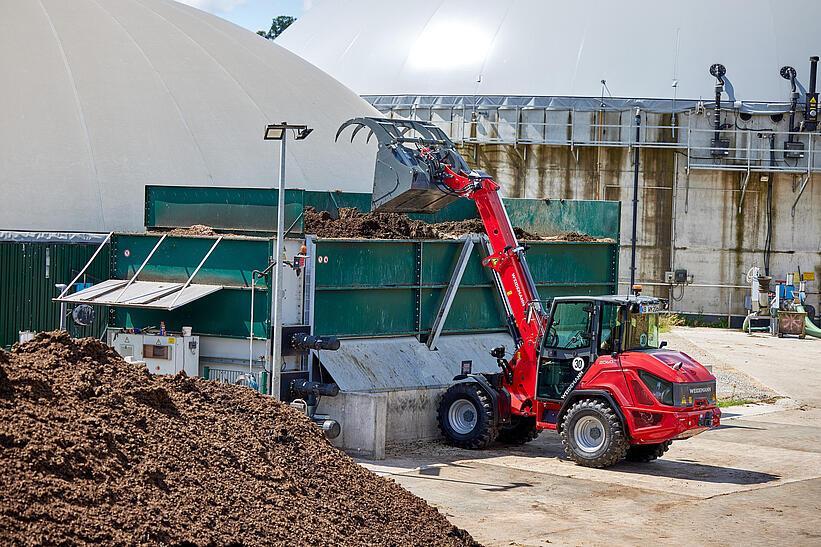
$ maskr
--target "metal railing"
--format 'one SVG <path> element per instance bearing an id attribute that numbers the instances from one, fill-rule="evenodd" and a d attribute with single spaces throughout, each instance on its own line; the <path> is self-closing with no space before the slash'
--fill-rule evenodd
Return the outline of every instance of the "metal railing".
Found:
<path id="1" fill-rule="evenodd" d="M 713 127 L 695 127 L 692 122 L 695 112 L 677 113 L 672 119 L 683 119 L 683 123 L 663 124 L 641 123 L 639 140 L 635 139 L 635 126 L 632 115 L 623 116 L 626 121 L 619 123 L 607 123 L 606 118 L 626 113 L 610 111 L 559 111 L 528 107 L 499 106 L 492 109 L 485 107 L 477 109 L 463 105 L 446 106 L 435 105 L 424 108 L 395 106 L 384 112 L 391 117 L 406 117 L 430 122 L 441 128 L 458 144 L 540 144 L 571 147 L 635 147 L 665 149 L 676 149 L 686 154 L 688 170 L 706 169 L 745 172 L 782 172 L 798 174 L 810 174 L 821 171 L 821 141 L 816 133 L 781 131 L 740 127 L 736 120 L 732 128 L 724 127 L 719 131 L 721 138 L 729 140 L 729 146 L 720 150 L 715 149 L 711 142 L 716 133 Z M 804 144 L 803 152 L 788 148 L 786 142 L 799 142 Z M 541 119 L 528 118 L 527 113 L 537 113 Z M 734 110 L 724 110 L 726 116 L 736 115 Z M 550 120 L 551 116 L 557 118 L 564 116 L 566 121 Z M 803 157 L 789 157 L 792 153 Z"/>
<path id="2" fill-rule="evenodd" d="M 392 106 L 382 111 L 390 117 L 405 117 L 430 122 L 441 128 L 458 144 L 535 144 L 569 147 L 578 161 L 578 149 L 585 147 L 600 147 L 673 149 L 686 156 L 685 173 L 701 170 L 735 171 L 740 174 L 738 210 L 741 211 L 752 173 L 783 173 L 796 175 L 792 188 L 795 195 L 790 214 L 795 217 L 797 204 L 816 173 L 821 172 L 821 137 L 811 132 L 779 131 L 769 128 L 752 128 L 738 125 L 740 117 L 735 110 L 721 109 L 726 120 L 734 116 L 732 127 L 725 122 L 718 131 L 708 123 L 711 117 L 706 115 L 702 120 L 703 127 L 695 127 L 693 120 L 705 111 L 688 111 L 670 114 L 673 124 L 642 123 L 636 139 L 634 115 L 624 116 L 625 111 L 607 111 L 549 110 L 537 107 L 517 106 L 475 107 L 460 105 L 433 105 L 423 108 L 415 106 Z M 620 123 L 607 123 L 607 118 L 616 116 L 628 120 Z M 713 141 L 717 135 L 725 142 L 719 147 Z M 555 118 L 565 117 L 567 121 L 549 120 L 551 116 Z M 684 124 L 676 123 L 683 118 Z"/>

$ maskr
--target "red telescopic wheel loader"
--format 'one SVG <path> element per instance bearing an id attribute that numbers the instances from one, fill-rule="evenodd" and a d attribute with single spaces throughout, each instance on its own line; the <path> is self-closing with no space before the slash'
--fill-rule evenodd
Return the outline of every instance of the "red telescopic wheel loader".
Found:
<path id="1" fill-rule="evenodd" d="M 548 303 L 541 301 L 526 261 L 526 248 L 518 243 L 499 193 L 499 185 L 482 171 L 472 170 L 443 131 L 431 123 L 398 119 L 356 118 L 343 123 L 336 137 L 348 126 L 354 126 L 351 142 L 363 127 L 378 141 L 372 211 L 432 213 L 461 197 L 474 200 L 493 251 L 482 262 L 495 274 L 514 346 L 509 354 L 503 345 L 490 351 L 501 369 L 497 374 L 458 374 L 438 405 L 438 423 L 447 442 L 460 448 L 483 449 L 495 441 L 519 445 L 535 439 L 542 430 L 557 430 L 568 458 L 586 467 L 606 467 L 625 459 L 646 462 L 661 456 L 674 440 L 685 439 L 719 425 L 721 413 L 716 404 L 716 379 L 707 369 L 686 354 L 666 348 L 659 338 L 659 314 L 664 308 L 661 300 L 636 294 L 608 296 L 557 297 Z"/>

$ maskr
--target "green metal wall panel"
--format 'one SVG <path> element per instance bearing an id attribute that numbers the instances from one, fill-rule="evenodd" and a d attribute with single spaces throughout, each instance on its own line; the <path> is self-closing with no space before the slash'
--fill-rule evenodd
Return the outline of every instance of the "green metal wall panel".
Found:
<path id="1" fill-rule="evenodd" d="M 617 245 L 609 243 L 579 242 L 542 242 L 531 243 L 526 255 L 536 285 L 548 285 L 552 284 L 563 285 L 571 284 L 575 286 L 592 285 L 608 285 L 615 281 L 617 272 L 614 249 Z"/>
<path id="2" fill-rule="evenodd" d="M 374 240 L 320 240 L 322 245 L 317 247 L 316 255 L 324 258 L 316 264 L 316 286 L 325 289 L 362 287 L 418 286 L 418 258 L 420 241 Z"/>
<path id="3" fill-rule="evenodd" d="M 97 248 L 97 244 L 33 243 L 0 242 L 0 347 L 7 347 L 18 340 L 18 332 L 24 330 L 42 331 L 58 329 L 60 305 L 51 300 L 59 294 L 54 285 L 58 283 L 69 283 L 88 261 Z M 108 278 L 109 252 L 106 246 L 79 282 L 94 283 Z M 100 336 L 107 322 L 107 311 L 99 307 L 93 324 L 87 327 L 78 327 L 69 319 L 66 324 L 69 331 L 76 336 Z"/>
<path id="4" fill-rule="evenodd" d="M 566 200 L 529 199 L 505 198 L 504 202 L 512 224 L 531 232 L 543 235 L 555 235 L 574 231 L 587 234 L 597 238 L 605 238 L 618 239 L 620 226 L 620 203 L 616 201 Z"/>
<path id="5" fill-rule="evenodd" d="M 202 224 L 218 229 L 229 231 L 274 233 L 276 228 L 278 193 L 277 189 L 261 188 L 175 186 L 161 186 L 147 185 L 145 195 L 145 227 L 174 228 Z M 285 216 L 286 228 L 291 226 L 294 233 L 303 233 L 302 214 L 304 207 L 303 199 L 304 191 L 295 189 L 285 191 Z"/>
<path id="6" fill-rule="evenodd" d="M 418 310 L 418 289 L 414 288 L 358 288 L 329 290 L 317 289 L 315 304 L 315 332 L 319 334 L 352 337 L 367 336 L 409 335 L 417 333 Z"/>
<path id="7" fill-rule="evenodd" d="M 343 192 L 335 191 L 306 191 L 304 193 L 304 203 L 306 207 L 310 206 L 320 211 L 333 211 L 339 208 L 354 208 L 364 212 L 370 211 L 371 201 L 371 195 L 364 193 Z"/>

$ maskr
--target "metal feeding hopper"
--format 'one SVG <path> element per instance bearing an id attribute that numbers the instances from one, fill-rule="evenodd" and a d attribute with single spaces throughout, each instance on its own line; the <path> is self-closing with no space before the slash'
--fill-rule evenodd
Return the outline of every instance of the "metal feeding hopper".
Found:
<path id="1" fill-rule="evenodd" d="M 410 120 L 364 117 L 349 120 L 342 124 L 336 134 L 336 140 L 347 126 L 355 126 L 351 136 L 351 143 L 362 128 L 367 127 L 369 131 L 367 142 L 375 135 L 379 146 L 376 161 L 372 199 L 372 211 L 411 213 L 434 213 L 459 198 L 458 194 L 446 186 L 436 173 L 442 172 L 435 164 L 449 164 L 454 171 L 467 173 L 471 170 L 456 149 L 454 144 L 441 129 L 430 123 Z"/>

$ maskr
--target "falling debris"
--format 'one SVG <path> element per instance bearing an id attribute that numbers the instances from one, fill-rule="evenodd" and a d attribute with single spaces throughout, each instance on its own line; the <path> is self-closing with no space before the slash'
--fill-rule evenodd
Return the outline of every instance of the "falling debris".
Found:
<path id="1" fill-rule="evenodd" d="M 375 475 L 329 444 L 311 420 L 288 406 L 243 387 L 181 376 L 165 377 L 149 375 L 144 366 L 123 361 L 113 350 L 94 339 L 73 340 L 64 332 L 42 333 L 8 353 L 0 350 L 0 492 L 0 527 L 4 543 L 19 545 L 50 544 L 307 545 L 477 545 L 468 533 L 451 525 L 441 513 L 391 481 Z"/>

